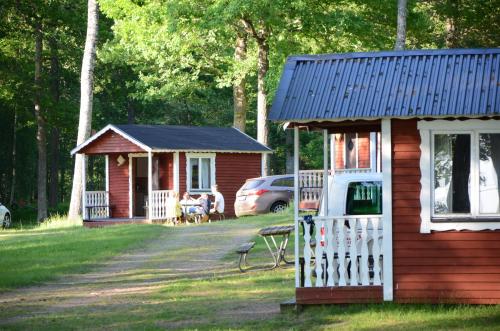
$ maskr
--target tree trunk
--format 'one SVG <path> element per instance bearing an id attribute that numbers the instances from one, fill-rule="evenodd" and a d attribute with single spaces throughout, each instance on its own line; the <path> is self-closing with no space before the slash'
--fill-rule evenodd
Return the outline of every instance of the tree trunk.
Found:
<path id="1" fill-rule="evenodd" d="M 49 202 L 49 207 L 56 207 L 58 202 L 58 191 L 59 185 L 58 181 L 59 165 L 60 158 L 59 157 L 59 128 L 53 123 L 50 135 L 50 152 L 51 157 L 50 161 Z M 49 41 L 49 45 L 51 52 L 51 66 L 50 70 L 51 82 L 51 92 L 53 109 L 52 110 L 55 114 L 57 111 L 57 107 L 60 101 L 59 68 L 59 63 L 57 41 L 52 37 Z"/>
<path id="2" fill-rule="evenodd" d="M 243 132 L 245 132 L 246 128 L 247 99 L 246 94 L 246 77 L 241 77 L 240 80 L 235 82 L 233 86 L 234 119 L 233 126 Z M 247 36 L 245 32 L 241 32 L 237 34 L 235 46 L 234 58 L 236 62 L 240 62 L 245 60 L 247 55 Z"/>
<path id="3" fill-rule="evenodd" d="M 397 26 L 397 35 L 395 45 L 395 50 L 405 50 L 406 32 L 407 10 L 407 0 L 398 0 Z"/>
<path id="4" fill-rule="evenodd" d="M 445 44 L 447 48 L 455 48 L 460 47 L 458 35 L 459 35 L 458 30 L 456 25 L 456 21 L 459 14 L 458 2 L 455 0 L 447 0 L 446 4 L 447 8 L 446 27 L 446 35 Z"/>
<path id="5" fill-rule="evenodd" d="M 269 47 L 265 39 L 261 39 L 258 43 L 258 74 L 257 78 L 258 80 L 257 103 L 257 140 L 261 143 L 267 146 L 268 144 L 268 132 L 269 134 L 268 119 L 267 94 L 265 80 L 269 67 Z M 267 176 L 269 173 L 269 158 L 267 153 L 265 153 L 262 158 L 263 166 L 263 176 Z"/>
<path id="6" fill-rule="evenodd" d="M 11 185 L 9 201 L 9 206 L 13 206 L 15 199 L 16 177 L 16 159 L 17 131 L 16 133 L 17 127 L 17 119 L 18 115 L 16 110 L 14 110 L 13 132 L 12 154 L 12 174 Z"/>
<path id="7" fill-rule="evenodd" d="M 93 91 L 93 73 L 95 62 L 98 27 L 98 5 L 96 0 L 88 0 L 88 15 L 86 40 L 81 72 L 81 91 L 80 112 L 78 132 L 77 145 L 82 143 L 89 138 L 91 130 Z M 75 163 L 70 206 L 68 214 L 69 218 L 76 218 L 81 210 L 82 190 L 82 176 L 83 172 L 82 165 L 82 161 L 83 155 L 77 154 L 75 158 Z"/>
<path id="8" fill-rule="evenodd" d="M 135 110 L 134 105 L 132 100 L 128 99 L 127 100 L 127 123 L 130 124 L 134 124 L 135 122 Z"/>
<path id="9" fill-rule="evenodd" d="M 294 142 L 293 141 L 293 130 L 287 129 L 289 130 L 285 130 L 286 139 L 285 142 L 285 149 L 286 147 L 285 154 L 285 160 L 286 174 L 293 174 L 294 170 L 294 166 L 293 153 L 292 154 Z"/>
<path id="10" fill-rule="evenodd" d="M 41 75 L 43 42 L 42 37 L 42 26 L 39 18 L 35 25 L 35 56 L 34 103 L 35 114 L 37 125 L 37 133 L 36 137 L 37 141 L 38 159 L 37 193 L 37 220 L 40 222 L 47 218 L 47 157 L 46 134 L 46 125 L 41 106 Z"/>

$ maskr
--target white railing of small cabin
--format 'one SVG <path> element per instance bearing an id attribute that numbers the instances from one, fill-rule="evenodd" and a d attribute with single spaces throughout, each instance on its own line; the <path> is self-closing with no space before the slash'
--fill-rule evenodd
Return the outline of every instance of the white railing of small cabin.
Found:
<path id="1" fill-rule="evenodd" d="M 304 287 L 326 287 L 359 286 L 382 285 L 383 281 L 382 271 L 383 267 L 382 251 L 383 243 L 382 215 L 366 215 L 362 216 L 324 216 L 312 217 L 315 227 L 312 238 L 311 233 L 311 222 L 302 221 L 304 226 Z M 315 280 L 312 273 L 313 267 L 316 275 Z"/>
<path id="2" fill-rule="evenodd" d="M 322 198 L 324 170 L 300 170 L 299 175 L 300 201 L 306 205 L 310 202 L 318 202 Z M 369 173 L 372 171 L 371 168 L 352 168 L 348 169 L 335 169 L 334 174 L 344 174 L 365 173 Z M 329 171 L 330 176 L 332 171 Z"/>
<path id="3" fill-rule="evenodd" d="M 176 203 L 177 199 L 175 196 L 175 190 L 152 190 L 151 203 L 152 206 L 151 211 L 151 215 L 148 217 L 153 220 L 162 220 L 175 219 L 177 215 L 176 214 Z"/>
<path id="4" fill-rule="evenodd" d="M 85 191 L 85 203 L 84 218 L 89 220 L 94 219 L 101 219 L 110 217 L 109 192 L 105 191 Z"/>

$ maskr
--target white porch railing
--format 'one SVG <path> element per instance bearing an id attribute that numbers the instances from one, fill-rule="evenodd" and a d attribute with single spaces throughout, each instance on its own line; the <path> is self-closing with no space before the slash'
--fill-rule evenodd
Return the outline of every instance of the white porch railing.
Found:
<path id="1" fill-rule="evenodd" d="M 338 174 L 346 174 L 363 173 L 368 173 L 372 172 L 371 168 L 349 168 L 347 169 L 335 169 L 335 173 Z"/>
<path id="2" fill-rule="evenodd" d="M 311 225 L 304 221 L 304 287 L 360 286 L 382 285 L 383 281 L 382 249 L 383 241 L 382 215 L 368 215 L 366 216 L 344 216 L 314 217 L 314 238 L 311 238 Z M 313 277 L 312 268 L 314 268 L 316 277 Z"/>
<path id="3" fill-rule="evenodd" d="M 160 220 L 175 219 L 177 215 L 176 214 L 176 199 L 174 190 L 153 190 L 151 198 L 151 215 L 148 217 L 153 220 Z"/>
<path id="4" fill-rule="evenodd" d="M 300 201 L 305 204 L 311 203 L 318 203 L 321 198 L 323 185 L 323 170 L 303 170 L 299 172 Z"/>
<path id="5" fill-rule="evenodd" d="M 89 219 L 109 218 L 110 216 L 109 196 L 109 192 L 105 191 L 85 191 L 85 198 L 84 219 Z"/>

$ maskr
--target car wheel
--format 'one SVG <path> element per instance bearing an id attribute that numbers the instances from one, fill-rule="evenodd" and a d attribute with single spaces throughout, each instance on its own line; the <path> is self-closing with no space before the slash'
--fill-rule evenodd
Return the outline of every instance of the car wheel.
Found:
<path id="1" fill-rule="evenodd" d="M 10 215 L 11 214 L 5 214 L 4 219 L 2 225 L 3 228 L 7 228 L 10 227 L 11 222 Z"/>
<path id="2" fill-rule="evenodd" d="M 279 201 L 280 202 L 276 202 L 271 206 L 270 211 L 274 213 L 278 213 L 283 212 L 285 211 L 287 206 L 285 202 Z"/>

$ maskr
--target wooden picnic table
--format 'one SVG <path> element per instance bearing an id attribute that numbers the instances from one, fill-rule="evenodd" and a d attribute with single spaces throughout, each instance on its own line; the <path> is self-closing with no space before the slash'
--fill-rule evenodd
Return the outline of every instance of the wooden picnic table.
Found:
<path id="1" fill-rule="evenodd" d="M 293 225 L 287 225 L 285 226 L 272 226 L 260 229 L 258 233 L 264 240 L 273 259 L 274 265 L 270 268 L 273 269 L 279 267 L 281 260 L 287 264 L 293 264 L 293 262 L 286 261 L 285 257 L 286 249 L 288 242 L 290 233 L 295 230 Z M 281 236 L 281 240 L 278 246 L 276 241 L 275 236 Z M 269 243 L 267 238 L 270 238 L 274 246 L 274 250 Z"/>

